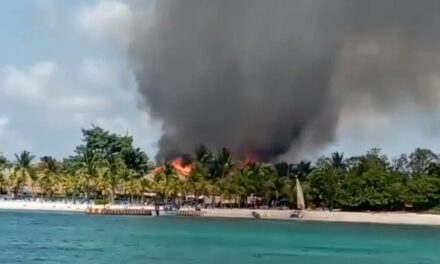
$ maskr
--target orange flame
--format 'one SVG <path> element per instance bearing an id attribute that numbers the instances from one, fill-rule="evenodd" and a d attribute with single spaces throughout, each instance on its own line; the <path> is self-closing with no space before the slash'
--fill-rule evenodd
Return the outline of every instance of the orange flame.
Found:
<path id="1" fill-rule="evenodd" d="M 172 165 L 178 173 L 179 173 L 186 176 L 187 175 L 189 175 L 192 171 L 194 166 L 192 165 L 194 164 L 184 164 L 182 158 L 175 158 L 171 163 Z"/>
<path id="2" fill-rule="evenodd" d="M 250 153 L 245 153 L 245 157 L 243 161 L 243 165 L 245 166 L 253 163 L 257 161 L 258 159 L 254 154 Z"/>

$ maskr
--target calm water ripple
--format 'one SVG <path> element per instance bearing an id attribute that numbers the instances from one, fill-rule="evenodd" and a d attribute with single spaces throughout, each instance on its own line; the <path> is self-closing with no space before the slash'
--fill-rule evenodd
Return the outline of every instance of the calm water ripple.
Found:
<path id="1" fill-rule="evenodd" d="M 28 263 L 70 263 L 100 263 L 197 264 L 220 264 L 233 263 L 242 264 L 255 263 L 342 264 L 440 264 L 440 227 L 393 226 L 315 223 L 299 223 L 245 220 L 171 218 L 173 217 L 106 217 L 66 213 L 0 211 L 0 264 Z"/>

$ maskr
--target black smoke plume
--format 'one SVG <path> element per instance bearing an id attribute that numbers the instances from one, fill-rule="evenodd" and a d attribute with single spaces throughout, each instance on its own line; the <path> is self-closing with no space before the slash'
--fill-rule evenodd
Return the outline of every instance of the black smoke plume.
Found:
<path id="1" fill-rule="evenodd" d="M 130 62 L 133 66 L 141 95 L 151 115 L 162 122 L 163 135 L 159 143 L 158 159 L 191 152 L 201 142 L 212 148 L 228 147 L 239 157 L 248 151 L 264 160 L 273 159 L 289 151 L 293 153 L 319 148 L 332 141 L 343 109 L 354 110 L 366 100 L 376 111 L 387 113 L 411 105 L 415 110 L 431 109 L 437 104 L 440 85 L 432 77 L 440 72 L 439 48 L 440 26 L 440 1 L 435 0 L 206 0 L 161 0 L 156 2 L 154 23 L 148 31 L 138 30 L 130 50 Z"/>

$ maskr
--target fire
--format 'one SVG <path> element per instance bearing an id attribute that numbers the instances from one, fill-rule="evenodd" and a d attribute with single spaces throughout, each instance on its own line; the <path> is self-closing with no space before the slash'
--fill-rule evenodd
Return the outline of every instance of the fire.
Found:
<path id="1" fill-rule="evenodd" d="M 187 175 L 189 175 L 192 171 L 194 166 L 192 165 L 194 164 L 185 164 L 182 158 L 175 158 L 171 163 L 172 165 L 178 173 L 179 173 L 186 176 Z"/>
<path id="2" fill-rule="evenodd" d="M 255 162 L 259 159 L 254 154 L 250 153 L 245 153 L 245 157 L 242 163 L 244 164 L 242 165 L 246 165 L 245 166 Z"/>
<path id="3" fill-rule="evenodd" d="M 173 160 L 172 159 L 171 164 L 175 170 L 179 175 L 188 176 L 192 171 L 194 167 L 194 164 L 191 163 L 186 165 L 182 158 L 177 158 Z M 156 174 L 163 172 L 164 168 L 164 165 L 154 168 L 153 173 Z"/>

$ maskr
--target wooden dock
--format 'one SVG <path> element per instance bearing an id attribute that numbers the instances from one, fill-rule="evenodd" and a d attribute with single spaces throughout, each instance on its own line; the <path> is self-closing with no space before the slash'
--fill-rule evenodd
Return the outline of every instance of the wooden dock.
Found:
<path id="1" fill-rule="evenodd" d="M 146 209 L 131 209 L 133 208 L 121 209 L 101 208 L 87 208 L 86 213 L 90 214 L 105 215 L 134 215 L 145 216 L 149 216 L 153 215 L 153 214 L 152 210 Z"/>
<path id="2" fill-rule="evenodd" d="M 86 214 L 105 215 L 130 215 L 149 216 L 156 215 L 156 211 L 151 209 L 144 209 L 136 208 L 138 209 L 130 208 L 116 208 L 94 207 L 90 207 L 86 209 Z M 161 211 L 160 215 L 176 216 L 199 217 L 205 215 L 206 212 L 199 210 L 194 210 L 188 209 L 190 210 Z"/>
<path id="3" fill-rule="evenodd" d="M 178 216 L 203 216 L 206 212 L 199 210 L 179 210 L 177 213 Z"/>

